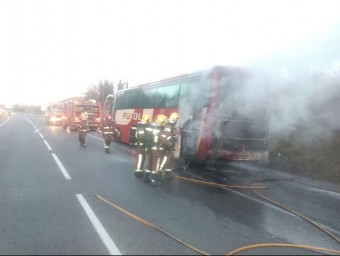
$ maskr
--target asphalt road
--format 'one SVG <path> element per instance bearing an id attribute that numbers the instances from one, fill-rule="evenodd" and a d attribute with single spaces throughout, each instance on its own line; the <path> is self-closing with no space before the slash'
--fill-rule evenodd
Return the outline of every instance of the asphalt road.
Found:
<path id="1" fill-rule="evenodd" d="M 0 254 L 83 254 L 101 255 L 106 254 L 191 255 L 200 253 L 159 231 L 144 224 L 113 206 L 113 204 L 156 226 L 168 234 L 208 254 L 224 254 L 237 248 L 251 244 L 270 243 L 300 244 L 340 250 L 340 243 L 308 222 L 280 207 L 262 199 L 250 189 L 221 187 L 199 184 L 176 178 L 171 180 L 159 187 L 152 186 L 133 176 L 134 167 L 130 147 L 114 142 L 108 155 L 104 152 L 103 143 L 100 133 L 92 132 L 88 134 L 86 148 L 80 148 L 76 132 L 67 131 L 58 126 L 50 126 L 45 123 L 43 117 L 38 115 L 17 113 L 13 116 L 3 117 L 0 121 Z M 185 171 L 178 173 L 179 176 L 231 185 L 249 185 L 255 182 L 265 184 L 267 188 L 256 191 L 297 212 L 317 222 L 340 240 L 340 190 L 339 186 L 286 175 L 278 171 L 247 165 L 230 164 L 218 167 L 219 173 L 211 173 L 198 166 L 191 166 Z M 282 247 L 268 247 L 243 252 L 239 254 L 321 254 L 305 250 Z"/>

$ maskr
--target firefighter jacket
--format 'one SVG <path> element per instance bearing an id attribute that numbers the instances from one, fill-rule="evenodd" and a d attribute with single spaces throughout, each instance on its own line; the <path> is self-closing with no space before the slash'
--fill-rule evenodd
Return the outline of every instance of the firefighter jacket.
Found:
<path id="1" fill-rule="evenodd" d="M 152 144 L 152 128 L 150 124 L 139 122 L 136 127 L 132 127 L 130 135 L 130 144 L 134 145 L 140 148 L 147 149 L 151 148 Z"/>
<path id="2" fill-rule="evenodd" d="M 88 120 L 89 116 L 87 112 L 84 112 L 80 114 L 80 119 L 83 120 Z"/>
<path id="3" fill-rule="evenodd" d="M 153 123 L 152 128 L 153 139 L 152 144 L 152 149 L 165 150 L 171 147 L 172 146 L 172 142 L 168 139 L 166 138 L 168 137 L 165 131 L 165 127 L 157 124 Z"/>
<path id="4" fill-rule="evenodd" d="M 164 129 L 164 133 L 166 136 L 166 140 L 170 141 L 170 142 L 166 144 L 169 146 L 167 149 L 172 149 L 176 146 L 175 145 L 177 139 L 176 126 L 176 122 L 169 122 L 165 125 Z"/>
<path id="5" fill-rule="evenodd" d="M 102 134 L 103 136 L 108 135 L 113 135 L 115 130 L 115 129 L 112 123 L 108 122 L 104 122 L 101 128 Z"/>
<path id="6" fill-rule="evenodd" d="M 88 125 L 86 120 L 81 120 L 79 127 L 79 131 L 82 132 L 87 132 L 88 129 Z"/>

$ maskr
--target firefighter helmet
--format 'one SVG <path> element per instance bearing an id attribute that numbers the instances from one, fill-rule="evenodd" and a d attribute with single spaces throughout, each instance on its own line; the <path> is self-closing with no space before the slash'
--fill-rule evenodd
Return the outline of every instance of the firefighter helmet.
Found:
<path id="1" fill-rule="evenodd" d="M 161 114 L 162 115 L 158 115 L 156 118 L 155 123 L 159 125 L 164 126 L 167 122 L 168 121 L 166 116 Z"/>
<path id="2" fill-rule="evenodd" d="M 141 123 L 149 124 L 151 122 L 151 118 L 149 114 L 143 114 L 141 121 Z"/>
<path id="3" fill-rule="evenodd" d="M 169 118 L 169 122 L 174 123 L 178 121 L 179 117 L 178 113 L 175 112 L 171 113 L 171 114 Z"/>

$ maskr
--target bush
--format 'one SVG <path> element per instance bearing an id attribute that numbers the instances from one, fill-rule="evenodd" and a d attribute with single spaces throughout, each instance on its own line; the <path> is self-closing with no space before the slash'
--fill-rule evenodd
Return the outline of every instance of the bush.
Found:
<path id="1" fill-rule="evenodd" d="M 306 129 L 299 129 L 288 137 L 290 138 L 280 139 L 270 152 L 270 166 L 281 170 L 290 172 L 299 175 L 322 180 L 329 181 L 340 184 L 340 131 L 333 131 L 330 137 L 325 140 L 324 137 L 316 137 L 311 142 L 307 143 L 296 138 L 302 133 L 306 133 Z"/>

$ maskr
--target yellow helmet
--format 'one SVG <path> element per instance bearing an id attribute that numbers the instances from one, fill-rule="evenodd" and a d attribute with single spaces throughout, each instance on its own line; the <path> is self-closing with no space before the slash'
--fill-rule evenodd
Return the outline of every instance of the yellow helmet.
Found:
<path id="1" fill-rule="evenodd" d="M 164 115 L 161 114 L 157 116 L 155 122 L 156 123 L 159 125 L 164 126 L 167 122 L 167 117 Z"/>
<path id="2" fill-rule="evenodd" d="M 149 114 L 143 114 L 141 121 L 143 123 L 149 124 L 151 120 L 151 118 Z"/>
<path id="3" fill-rule="evenodd" d="M 171 114 L 169 118 L 169 122 L 173 122 L 173 123 L 178 121 L 179 117 L 178 113 L 174 112 L 172 113 Z"/>

